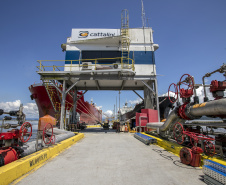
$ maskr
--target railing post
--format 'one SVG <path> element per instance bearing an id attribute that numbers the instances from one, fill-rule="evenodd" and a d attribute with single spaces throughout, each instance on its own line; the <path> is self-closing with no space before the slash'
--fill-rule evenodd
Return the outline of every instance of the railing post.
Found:
<path id="1" fill-rule="evenodd" d="M 134 60 L 132 60 L 132 64 L 133 72 L 135 69 L 134 64 Z"/>
<path id="2" fill-rule="evenodd" d="M 95 71 L 96 69 L 96 64 L 97 60 L 95 58 Z"/>

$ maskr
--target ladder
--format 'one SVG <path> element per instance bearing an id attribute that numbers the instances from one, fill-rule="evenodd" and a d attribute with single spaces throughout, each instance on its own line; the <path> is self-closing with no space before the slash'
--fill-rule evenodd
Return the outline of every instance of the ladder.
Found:
<path id="1" fill-rule="evenodd" d="M 122 69 L 124 68 L 128 68 L 129 66 L 129 48 L 130 44 L 129 33 L 129 13 L 127 9 L 123 9 L 125 10 L 122 10 L 121 15 L 121 65 Z"/>
<path id="2" fill-rule="evenodd" d="M 58 97 L 57 99 L 58 96 L 56 88 L 52 85 L 51 86 L 51 82 L 49 81 L 45 81 L 44 84 L 45 88 L 51 103 L 53 108 L 56 113 L 57 113 L 61 110 L 59 110 L 59 106 L 56 105 L 59 103 Z"/>

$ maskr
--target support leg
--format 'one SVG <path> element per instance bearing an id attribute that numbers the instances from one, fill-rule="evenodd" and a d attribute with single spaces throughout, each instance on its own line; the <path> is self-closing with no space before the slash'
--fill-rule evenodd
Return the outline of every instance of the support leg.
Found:
<path id="1" fill-rule="evenodd" d="M 63 131 L 64 127 L 64 117 L 65 113 L 64 115 L 65 111 L 65 106 L 66 92 L 66 84 L 64 79 L 63 83 L 62 92 L 62 97 L 61 108 L 61 112 L 60 125 L 60 129 L 62 129 Z"/>

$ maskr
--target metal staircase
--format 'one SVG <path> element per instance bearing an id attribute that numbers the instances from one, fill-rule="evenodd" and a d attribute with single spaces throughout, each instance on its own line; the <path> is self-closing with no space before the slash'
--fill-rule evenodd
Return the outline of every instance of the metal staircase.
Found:
<path id="1" fill-rule="evenodd" d="M 58 113 L 60 110 L 58 105 L 59 103 L 59 99 L 58 101 L 56 97 L 58 97 L 57 91 L 55 87 L 52 85 L 51 86 L 51 82 L 47 81 L 45 81 L 44 84 L 46 91 L 48 95 L 50 101 L 55 112 Z"/>
<path id="2" fill-rule="evenodd" d="M 121 58 L 122 56 L 121 60 L 122 68 L 128 68 L 129 66 L 129 48 L 130 44 L 129 33 L 129 13 L 127 9 L 123 9 L 125 10 L 122 10 L 121 15 Z"/>

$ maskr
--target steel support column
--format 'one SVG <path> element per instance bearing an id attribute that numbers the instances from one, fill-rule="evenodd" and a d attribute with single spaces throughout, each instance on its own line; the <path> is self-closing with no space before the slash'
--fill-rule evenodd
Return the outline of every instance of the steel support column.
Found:
<path id="1" fill-rule="evenodd" d="M 77 116 L 76 118 L 77 114 L 76 110 L 77 106 L 77 103 L 78 99 L 77 94 L 78 90 L 77 92 L 77 88 L 75 88 L 74 91 L 73 103 L 74 105 L 73 104 L 72 117 L 72 124 L 77 124 Z"/>
<path id="2" fill-rule="evenodd" d="M 145 86 L 144 87 L 144 103 L 145 109 L 154 109 L 155 103 L 154 99 L 155 95 L 156 94 L 154 90 L 153 91 L 154 81 L 152 80 L 150 81 L 147 82 L 147 83 L 143 81 L 141 82 L 143 82 Z"/>
<path id="3" fill-rule="evenodd" d="M 67 93 L 77 84 L 79 80 L 77 81 L 66 90 L 66 82 L 67 81 L 63 80 L 62 94 L 61 109 L 60 125 L 60 129 L 64 129 L 64 125 L 65 109 L 65 102 Z"/>
<path id="4" fill-rule="evenodd" d="M 160 122 L 160 114 L 159 105 L 158 92 L 157 79 L 155 79 L 155 83 L 154 83 L 156 94 L 155 92 L 156 102 L 156 106 L 158 113 L 158 122 Z"/>
<path id="5" fill-rule="evenodd" d="M 64 129 L 64 122 L 65 110 L 65 106 L 66 92 L 66 82 L 67 81 L 63 80 L 62 95 L 61 110 L 60 125 L 60 129 L 64 130 L 62 129 Z"/>

